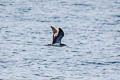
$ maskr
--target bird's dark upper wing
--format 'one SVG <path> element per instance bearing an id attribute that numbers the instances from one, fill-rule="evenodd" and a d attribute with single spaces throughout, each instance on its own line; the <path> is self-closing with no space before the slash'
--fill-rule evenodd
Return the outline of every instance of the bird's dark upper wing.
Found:
<path id="1" fill-rule="evenodd" d="M 55 43 L 61 43 L 61 39 L 64 37 L 64 33 L 62 29 L 60 28 L 59 27 L 58 37 L 57 35 Z"/>

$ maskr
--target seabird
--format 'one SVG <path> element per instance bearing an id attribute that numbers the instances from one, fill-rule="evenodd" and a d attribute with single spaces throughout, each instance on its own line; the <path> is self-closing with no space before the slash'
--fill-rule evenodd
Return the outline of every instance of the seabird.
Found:
<path id="1" fill-rule="evenodd" d="M 64 37 L 64 33 L 62 29 L 60 28 L 57 30 L 55 27 L 51 26 L 53 33 L 53 38 L 52 45 L 65 46 L 65 44 L 61 43 L 62 38 Z"/>

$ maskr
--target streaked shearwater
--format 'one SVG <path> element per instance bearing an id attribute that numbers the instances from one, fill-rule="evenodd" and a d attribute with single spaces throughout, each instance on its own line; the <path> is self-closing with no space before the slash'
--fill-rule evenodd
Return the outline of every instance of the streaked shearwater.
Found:
<path id="1" fill-rule="evenodd" d="M 62 38 L 64 37 L 64 33 L 62 29 L 60 28 L 57 30 L 55 27 L 51 26 L 53 33 L 53 39 L 52 44 L 48 44 L 48 45 L 59 46 L 67 46 L 65 44 L 61 43 Z"/>

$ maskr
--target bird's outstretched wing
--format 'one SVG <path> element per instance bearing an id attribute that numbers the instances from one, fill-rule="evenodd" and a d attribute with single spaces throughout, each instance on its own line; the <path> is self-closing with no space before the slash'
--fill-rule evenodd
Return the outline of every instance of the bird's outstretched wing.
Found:
<path id="1" fill-rule="evenodd" d="M 61 43 L 62 38 L 64 37 L 64 33 L 62 29 L 60 27 L 59 29 L 58 36 L 56 38 L 56 43 Z"/>
<path id="2" fill-rule="evenodd" d="M 54 34 L 58 32 L 57 29 L 52 26 L 51 26 L 53 33 Z"/>

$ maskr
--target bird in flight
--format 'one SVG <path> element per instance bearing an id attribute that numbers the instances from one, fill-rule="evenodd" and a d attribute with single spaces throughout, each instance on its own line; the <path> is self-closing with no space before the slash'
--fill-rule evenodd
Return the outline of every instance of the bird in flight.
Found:
<path id="1" fill-rule="evenodd" d="M 65 44 L 61 43 L 62 38 L 64 37 L 64 33 L 62 29 L 60 28 L 57 30 L 55 27 L 51 26 L 53 33 L 53 38 L 52 45 L 65 46 Z"/>

